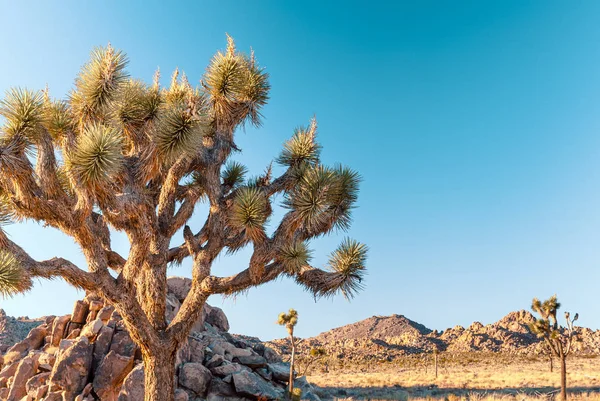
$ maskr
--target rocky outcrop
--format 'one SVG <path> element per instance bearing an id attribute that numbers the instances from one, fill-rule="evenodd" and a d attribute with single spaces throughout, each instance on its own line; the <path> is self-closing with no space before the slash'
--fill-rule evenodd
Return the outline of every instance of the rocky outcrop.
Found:
<path id="1" fill-rule="evenodd" d="M 144 371 L 141 355 L 125 328 L 120 316 L 113 308 L 94 297 L 89 296 L 76 302 L 70 315 L 49 318 L 37 327 L 33 328 L 25 338 L 8 349 L 2 358 L 4 366 L 0 372 L 0 401 L 29 401 L 144 401 Z M 175 370 L 177 387 L 175 395 L 177 401 L 218 400 L 278 400 L 285 392 L 290 366 L 282 363 L 276 352 L 253 338 L 232 335 L 227 332 L 229 324 L 223 310 L 207 305 L 188 340 L 178 352 Z M 170 314 L 177 310 L 189 287 L 185 279 L 169 280 L 169 289 L 178 291 L 169 293 Z M 175 282 L 179 287 L 173 288 Z"/>

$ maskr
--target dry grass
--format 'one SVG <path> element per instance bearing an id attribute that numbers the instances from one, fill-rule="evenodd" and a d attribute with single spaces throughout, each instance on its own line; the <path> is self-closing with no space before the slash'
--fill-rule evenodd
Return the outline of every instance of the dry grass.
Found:
<path id="1" fill-rule="evenodd" d="M 351 397 L 365 399 L 402 399 L 408 395 L 418 398 L 449 398 L 449 394 L 459 397 L 446 401 L 462 401 L 462 397 L 467 401 L 491 401 L 501 399 L 505 401 L 526 401 L 555 393 L 559 386 L 560 374 L 558 365 L 551 374 L 547 361 L 538 359 L 516 358 L 500 358 L 490 357 L 464 358 L 443 361 L 439 366 L 437 379 L 432 365 L 424 363 L 384 364 L 373 366 L 368 371 L 346 368 L 340 371 L 325 373 L 315 373 L 308 377 L 309 381 L 324 389 L 324 395 Z M 582 400 L 600 400 L 600 359 L 592 358 L 573 358 L 568 361 L 568 388 Z"/>

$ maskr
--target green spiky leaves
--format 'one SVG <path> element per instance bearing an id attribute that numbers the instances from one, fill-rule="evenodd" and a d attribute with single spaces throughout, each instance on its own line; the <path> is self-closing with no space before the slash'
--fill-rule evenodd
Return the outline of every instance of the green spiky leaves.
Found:
<path id="1" fill-rule="evenodd" d="M 228 36 L 228 46 L 226 52 L 217 52 L 207 69 L 203 82 L 210 99 L 217 123 L 221 126 L 232 128 L 247 118 L 256 126 L 260 126 L 260 110 L 268 102 L 270 86 L 268 79 L 268 74 L 258 67 L 253 55 L 248 57 L 236 51 L 233 39 Z"/>
<path id="2" fill-rule="evenodd" d="M 78 140 L 75 150 L 69 155 L 68 162 L 70 172 L 73 174 L 74 178 L 87 185 L 91 186 L 106 183 L 120 171 L 123 163 L 123 156 L 122 152 L 123 144 L 123 138 L 121 133 L 114 128 L 99 124 L 92 124 L 87 126 L 82 135 Z"/>
<path id="3" fill-rule="evenodd" d="M 252 187 L 241 187 L 237 192 L 232 206 L 230 211 L 229 222 L 231 226 L 241 230 L 245 230 L 246 237 L 255 242 L 261 242 L 265 237 L 264 226 L 270 214 L 270 205 L 265 195 L 260 189 Z"/>
<path id="4" fill-rule="evenodd" d="M 18 88 L 8 91 L 4 99 L 0 103 L 0 114 L 7 120 L 4 129 L 5 134 L 9 137 L 22 136 L 30 141 L 34 141 L 43 118 L 43 97 L 41 93 Z"/>
<path id="5" fill-rule="evenodd" d="M 351 225 L 351 212 L 357 199 L 360 176 L 355 172 L 345 167 L 339 166 L 332 169 L 324 166 L 308 167 L 297 184 L 287 195 L 283 205 L 294 211 L 294 220 L 293 229 L 303 229 L 308 237 L 315 236 L 329 232 L 333 228 L 345 230 Z"/>
<path id="6" fill-rule="evenodd" d="M 63 101 L 51 101 L 49 100 L 45 102 L 43 115 L 44 119 L 44 126 L 54 140 L 61 140 L 67 132 L 74 129 L 74 121 L 67 103 Z"/>
<path id="7" fill-rule="evenodd" d="M 130 80 L 124 85 L 115 101 L 113 108 L 116 120 L 125 127 L 131 127 L 136 128 L 142 125 L 147 121 L 157 116 L 162 100 L 158 90 L 149 87 L 141 81 L 134 80 Z"/>
<path id="8" fill-rule="evenodd" d="M 312 251 L 310 250 L 305 242 L 295 241 L 293 243 L 287 244 L 280 248 L 275 259 L 284 266 L 286 272 L 293 274 L 299 273 L 303 267 L 307 265 L 312 258 Z"/>
<path id="9" fill-rule="evenodd" d="M 332 296 L 339 292 L 343 294 L 345 298 L 350 299 L 354 297 L 363 287 L 363 280 L 366 273 L 366 261 L 368 249 L 365 245 L 350 239 L 345 239 L 335 251 L 330 256 L 327 270 L 323 270 L 314 268 L 303 269 L 300 273 L 295 276 L 296 281 L 313 293 L 315 297 Z"/>
<path id="10" fill-rule="evenodd" d="M 110 44 L 105 48 L 101 47 L 93 49 L 90 60 L 83 68 L 76 81 L 76 89 L 72 94 L 71 99 L 71 103 L 80 116 L 84 118 L 101 115 L 110 102 L 114 99 L 119 89 L 128 79 L 128 75 L 125 69 L 128 62 L 126 55 L 123 52 L 114 50 Z"/>
<path id="11" fill-rule="evenodd" d="M 362 283 L 366 270 L 365 266 L 368 250 L 367 246 L 349 238 L 346 238 L 334 252 L 330 256 L 328 264 L 330 271 L 337 273 L 340 277 L 339 289 L 346 298 L 352 298 L 362 287 Z"/>
<path id="12" fill-rule="evenodd" d="M 24 292 L 30 289 L 32 285 L 31 279 L 27 275 L 18 261 L 13 254 L 2 250 L 0 253 L 0 295 L 5 298 L 10 297 L 16 294 Z"/>
<path id="13" fill-rule="evenodd" d="M 286 327 L 289 334 L 293 336 L 293 330 L 296 325 L 298 321 L 298 313 L 295 309 L 290 309 L 287 314 L 283 312 L 278 315 L 277 325 L 278 324 Z"/>
<path id="14" fill-rule="evenodd" d="M 221 174 L 223 185 L 232 188 L 236 187 L 240 185 L 244 182 L 244 178 L 248 171 L 246 167 L 240 163 L 233 161 L 229 161 L 226 165 L 224 169 Z"/>
<path id="15" fill-rule="evenodd" d="M 188 108 L 183 105 L 179 105 L 166 110 L 160 117 L 158 123 L 154 139 L 159 155 L 167 162 L 171 162 L 180 156 L 185 155 L 190 155 L 198 151 L 202 144 L 202 139 L 208 128 L 207 122 L 196 114 L 190 112 Z"/>
<path id="16" fill-rule="evenodd" d="M 317 124 L 315 119 L 313 119 L 309 127 L 296 129 L 293 136 L 285 143 L 282 151 L 277 160 L 282 165 L 293 167 L 298 167 L 305 163 L 311 165 L 316 165 L 319 161 L 321 147 L 316 141 Z"/>

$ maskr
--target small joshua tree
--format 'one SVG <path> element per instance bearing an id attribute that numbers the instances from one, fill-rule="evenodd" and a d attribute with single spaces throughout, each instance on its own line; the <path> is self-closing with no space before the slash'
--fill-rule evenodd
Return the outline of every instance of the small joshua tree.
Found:
<path id="1" fill-rule="evenodd" d="M 208 297 L 241 293 L 286 275 L 318 297 L 340 293 L 350 298 L 362 287 L 367 247 L 352 240 L 345 240 L 331 256 L 327 269 L 310 266 L 309 240 L 334 231 L 348 229 L 358 193 L 359 174 L 343 166 L 328 167 L 321 163 L 316 119 L 304 128 L 297 128 L 276 159 L 282 173 L 276 175 L 270 167 L 254 179 L 246 179 L 247 168 L 230 157 L 241 150 L 236 146 L 236 133 L 246 125 L 261 126 L 263 106 L 268 103 L 270 86 L 267 72 L 260 67 L 253 53 L 245 54 L 237 50 L 230 37 L 225 50 L 215 53 L 197 87 L 193 87 L 184 74 L 176 70 L 168 87 L 161 86 L 158 72 L 151 85 L 128 76 L 126 55 L 110 46 L 96 49 L 75 80 L 74 88 L 66 99 L 51 99 L 49 91 L 11 90 L 0 103 L 0 224 L 30 220 L 61 231 L 72 238 L 80 248 L 87 266 L 78 266 L 63 257 L 37 261 L 0 229 L 0 296 L 30 290 L 35 278 L 61 278 L 76 287 L 97 295 L 114 306 L 141 352 L 145 367 L 145 401 L 173 401 L 176 353 L 186 340 Z M 192 266 L 192 286 L 175 317 L 169 321 L 165 318 L 168 269 L 190 258 Z M 249 261 L 232 276 L 222 276 L 213 268 L 215 259 L 248 246 L 252 251 Z M 110 244 L 116 230 L 126 235 L 130 246 L 127 255 L 118 254 Z M 189 225 L 197 205 L 203 201 L 208 205 L 208 215 L 193 231 Z M 281 199 L 286 213 L 267 230 L 275 198 Z"/>
<path id="2" fill-rule="evenodd" d="M 307 374 L 309 370 L 310 367 L 316 362 L 326 357 L 327 353 L 325 349 L 323 348 L 311 348 L 303 370 L 301 376 L 303 376 Z"/>
<path id="3" fill-rule="evenodd" d="M 291 348 L 290 372 L 289 381 L 289 390 L 290 398 L 293 394 L 294 386 L 294 371 L 295 353 L 296 349 L 295 345 L 294 328 L 297 323 L 298 319 L 298 314 L 296 310 L 290 309 L 287 314 L 282 312 L 279 316 L 277 323 L 280 325 L 285 326 L 288 332 L 290 338 Z"/>
<path id="4" fill-rule="evenodd" d="M 561 368 L 561 399 L 564 401 L 567 399 L 566 359 L 572 350 L 572 345 L 577 337 L 577 332 L 574 326 L 574 322 L 579 318 L 577 312 L 572 319 L 569 312 L 565 312 L 566 328 L 560 327 L 557 320 L 557 310 L 561 307 L 555 295 L 543 302 L 535 298 L 532 300 L 532 310 L 536 312 L 542 317 L 530 324 L 531 330 L 539 337 L 543 339 L 549 348 L 551 353 L 560 360 Z"/>

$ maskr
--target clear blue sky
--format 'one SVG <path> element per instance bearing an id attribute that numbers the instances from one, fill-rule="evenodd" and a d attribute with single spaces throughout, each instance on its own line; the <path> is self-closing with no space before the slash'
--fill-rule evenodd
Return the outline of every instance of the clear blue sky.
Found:
<path id="1" fill-rule="evenodd" d="M 546 297 L 556 292 L 567 309 L 580 312 L 580 324 L 600 329 L 597 296 L 600 270 L 600 1 L 520 1 L 316 2 L 193 2 L 162 5 L 152 2 L 70 2 L 50 3 L 0 2 L 0 93 L 12 86 L 43 88 L 47 82 L 53 95 L 64 97 L 93 46 L 111 43 L 129 54 L 131 75 L 150 81 L 158 65 L 166 78 L 177 65 L 197 84 L 213 52 L 225 46 L 225 31 L 232 35 L 241 49 L 254 48 L 259 62 L 270 71 L 272 90 L 263 129 L 238 134 L 238 144 L 245 151 L 238 158 L 258 174 L 275 157 L 295 126 L 307 123 L 313 113 L 318 117 L 325 163 L 343 162 L 360 171 L 364 178 L 354 225 L 349 235 L 371 246 L 366 290 L 350 303 L 341 298 L 316 302 L 288 279 L 273 283 L 233 300 L 211 299 L 211 303 L 226 309 L 233 331 L 269 339 L 286 335 L 274 322 L 278 313 L 293 306 L 301 313 L 297 334 L 307 336 L 374 315 L 403 314 L 436 330 L 477 321 L 490 324 L 512 310 L 527 308 L 533 296 Z M 0 306 L 13 316 L 69 313 L 73 301 L 82 296 L 62 282 L 40 282 L 29 295 L 0 301 Z M 83 266 L 82 254 L 71 241 L 37 224 L 11 225 L 7 231 L 38 259 L 64 256 Z M 334 235 L 314 242 L 317 264 L 322 264 L 343 235 Z M 219 259 L 214 273 L 226 274 L 245 266 L 247 253 Z M 128 248 L 120 236 L 114 245 L 123 252 Z M 188 264 L 171 273 L 189 275 Z M 201 224 L 199 215 L 191 224 L 196 228 Z"/>

